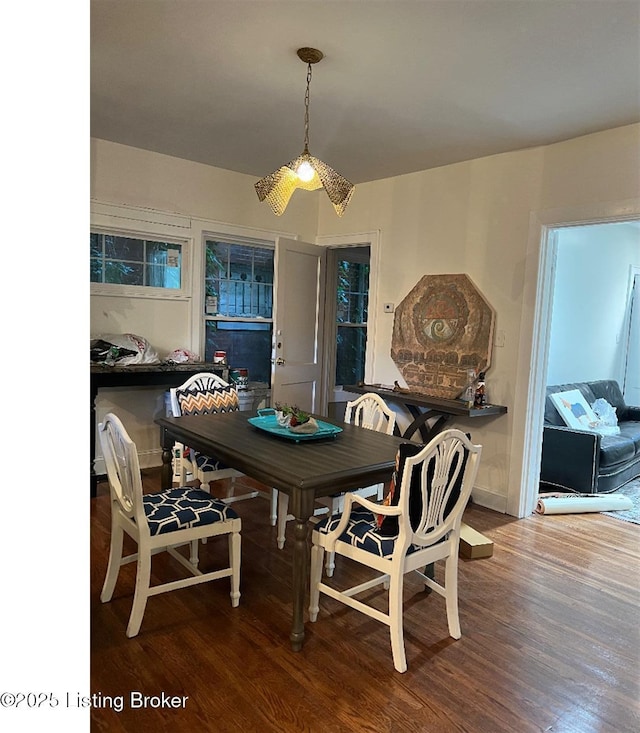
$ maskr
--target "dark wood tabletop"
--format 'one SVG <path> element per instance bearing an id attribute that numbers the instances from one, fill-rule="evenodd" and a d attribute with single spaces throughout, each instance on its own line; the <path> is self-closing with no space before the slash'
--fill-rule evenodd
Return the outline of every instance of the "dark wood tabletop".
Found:
<path id="1" fill-rule="evenodd" d="M 309 519 L 313 514 L 315 497 L 388 481 L 393 473 L 398 445 L 406 441 L 402 439 L 322 417 L 321 420 L 340 426 L 343 430 L 334 438 L 295 442 L 261 431 L 248 422 L 249 413 L 233 412 L 224 414 L 202 416 L 164 417 L 155 420 L 162 430 L 163 463 L 162 488 L 171 487 L 171 451 L 175 441 L 222 460 L 226 464 L 263 483 L 289 494 L 289 510 L 295 517 L 293 552 L 293 613 L 291 641 L 293 650 L 301 649 L 304 639 L 304 609 L 309 569 Z"/>

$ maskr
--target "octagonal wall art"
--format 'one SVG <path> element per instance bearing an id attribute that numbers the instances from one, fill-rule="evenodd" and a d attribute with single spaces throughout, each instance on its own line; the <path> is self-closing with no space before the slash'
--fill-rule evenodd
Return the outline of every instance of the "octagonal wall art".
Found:
<path id="1" fill-rule="evenodd" d="M 460 397 L 465 390 L 468 370 L 485 371 L 489 368 L 492 350 L 495 319 L 495 311 L 466 274 L 447 274 L 443 275 L 425 275 L 406 296 L 395 311 L 391 351 L 391 356 L 411 391 L 438 397 L 452 399 Z"/>

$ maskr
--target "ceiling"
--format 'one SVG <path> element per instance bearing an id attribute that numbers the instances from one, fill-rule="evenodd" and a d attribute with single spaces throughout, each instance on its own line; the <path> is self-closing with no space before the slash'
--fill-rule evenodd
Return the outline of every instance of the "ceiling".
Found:
<path id="1" fill-rule="evenodd" d="M 320 48 L 326 57 L 314 66 L 310 92 L 310 151 L 355 184 L 503 152 L 542 145 L 640 121 L 640 0 L 286 0 L 91 0 L 91 136 L 251 175 L 260 178 L 302 153 L 304 138 L 304 99 L 307 69 L 295 53 L 300 46 Z"/>

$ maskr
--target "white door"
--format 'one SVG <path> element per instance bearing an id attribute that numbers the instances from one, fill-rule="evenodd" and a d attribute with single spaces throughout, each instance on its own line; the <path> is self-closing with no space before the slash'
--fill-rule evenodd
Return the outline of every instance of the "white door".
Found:
<path id="1" fill-rule="evenodd" d="M 274 305 L 273 316 L 274 320 L 272 358 L 271 402 L 272 406 L 277 402 L 296 405 L 302 409 L 321 414 L 326 414 L 326 406 L 322 404 L 322 393 L 323 323 L 326 268 L 326 248 L 295 240 L 278 238 L 275 252 Z"/>

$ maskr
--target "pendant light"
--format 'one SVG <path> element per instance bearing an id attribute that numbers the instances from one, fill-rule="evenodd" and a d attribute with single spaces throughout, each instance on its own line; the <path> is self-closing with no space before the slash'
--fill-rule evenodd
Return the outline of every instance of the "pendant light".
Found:
<path id="1" fill-rule="evenodd" d="M 315 48 L 298 48 L 297 55 L 307 66 L 307 81 L 305 99 L 305 116 L 304 149 L 301 155 L 258 181 L 255 185 L 256 192 L 260 201 L 267 201 L 276 216 L 283 214 L 295 189 L 315 190 L 323 187 L 332 203 L 338 216 L 343 216 L 355 188 L 350 182 L 323 162 L 309 153 L 309 91 L 312 74 L 312 65 L 318 63 L 323 57 L 323 53 Z"/>

